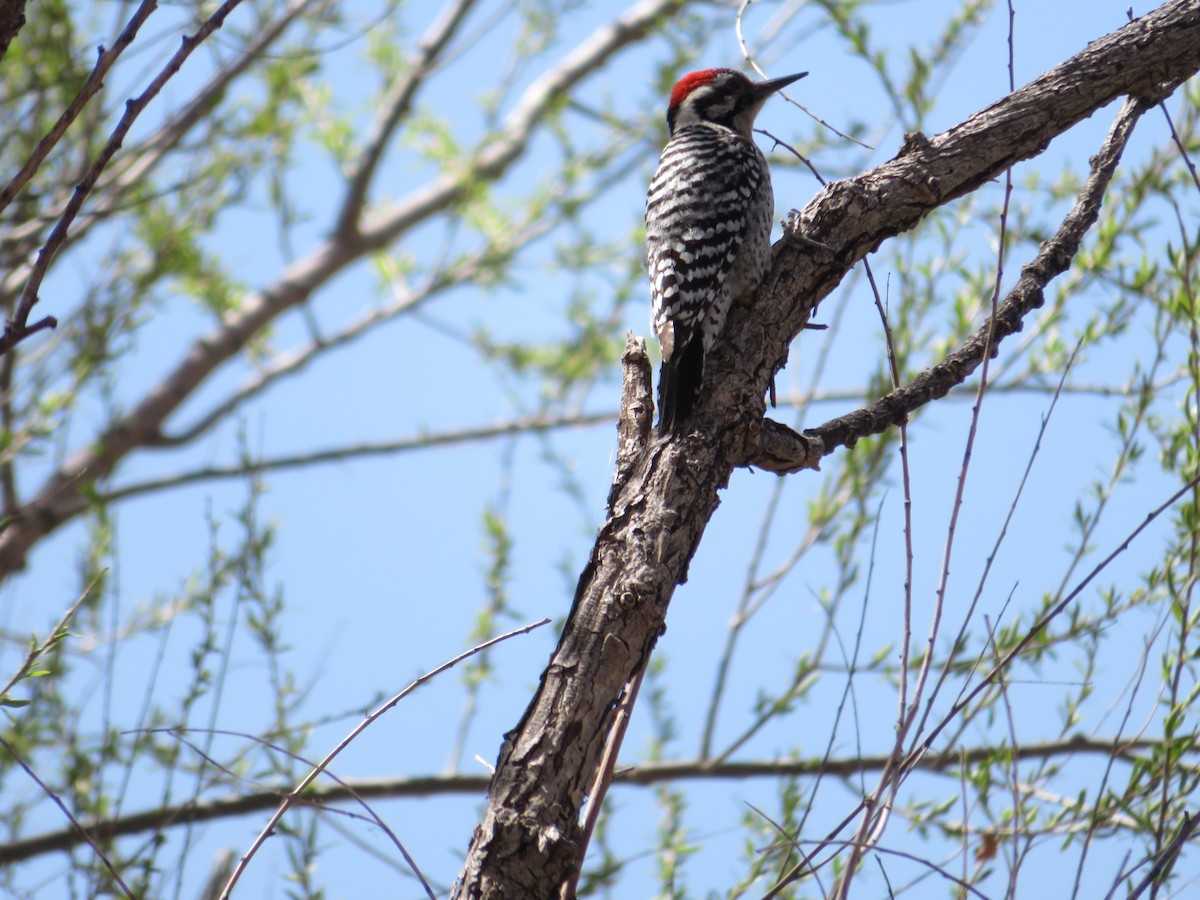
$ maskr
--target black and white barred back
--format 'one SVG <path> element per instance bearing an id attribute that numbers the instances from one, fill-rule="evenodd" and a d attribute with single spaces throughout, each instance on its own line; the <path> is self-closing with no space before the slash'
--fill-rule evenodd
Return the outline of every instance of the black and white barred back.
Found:
<path id="1" fill-rule="evenodd" d="M 694 406 L 704 373 L 705 359 L 719 339 L 732 303 L 754 292 L 769 266 L 773 195 L 766 160 L 751 138 L 754 117 L 768 96 L 801 75 L 755 84 L 731 69 L 710 69 L 686 75 L 673 90 L 667 119 L 671 134 L 649 189 L 646 210 L 646 254 L 652 293 L 652 323 L 663 352 L 659 389 L 659 430 L 663 433 L 681 431 Z"/>
<path id="2" fill-rule="evenodd" d="M 758 286 L 770 258 L 771 219 L 775 205 L 765 158 L 752 142 L 721 126 L 701 124 L 680 129 L 666 146 L 646 202 L 646 256 L 649 270 L 654 331 L 662 348 L 663 366 L 659 384 L 659 430 L 673 430 L 690 415 L 704 372 L 704 360 L 720 336 L 735 296 L 739 299 Z"/>

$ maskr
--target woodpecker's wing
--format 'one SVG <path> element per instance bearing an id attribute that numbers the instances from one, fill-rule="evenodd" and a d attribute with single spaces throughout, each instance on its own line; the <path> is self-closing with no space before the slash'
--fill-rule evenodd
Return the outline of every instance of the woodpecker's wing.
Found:
<path id="1" fill-rule="evenodd" d="M 706 356 L 721 332 L 732 297 L 733 270 L 749 231 L 757 226 L 750 221 L 766 169 L 764 159 L 751 141 L 725 128 L 699 124 L 678 129 L 665 148 L 646 200 L 647 260 L 652 293 L 653 326 L 662 348 L 663 362 L 659 385 L 659 431 L 675 431 L 689 416 L 701 384 Z"/>
<path id="2" fill-rule="evenodd" d="M 666 361 L 704 331 L 719 332 L 727 309 L 726 283 L 747 231 L 749 210 L 759 188 L 763 168 L 757 148 L 751 142 L 727 130 L 700 125 L 679 129 L 665 148 L 646 200 L 647 260 L 652 292 L 653 324 Z"/>

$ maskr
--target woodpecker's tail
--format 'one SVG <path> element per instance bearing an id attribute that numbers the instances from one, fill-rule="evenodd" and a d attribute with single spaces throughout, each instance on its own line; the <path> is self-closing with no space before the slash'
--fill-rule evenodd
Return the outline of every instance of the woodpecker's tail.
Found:
<path id="1" fill-rule="evenodd" d="M 694 407 L 703 376 L 704 358 L 702 338 L 697 334 L 682 348 L 677 348 L 670 359 L 664 361 L 661 367 L 658 398 L 659 408 L 658 433 L 662 435 L 671 433 L 680 434 Z"/>

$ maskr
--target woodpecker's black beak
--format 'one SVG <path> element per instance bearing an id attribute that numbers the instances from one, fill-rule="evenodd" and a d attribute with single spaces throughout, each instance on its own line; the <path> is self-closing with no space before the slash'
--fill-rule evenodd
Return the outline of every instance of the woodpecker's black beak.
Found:
<path id="1" fill-rule="evenodd" d="M 764 100 L 772 94 L 802 78 L 807 77 L 808 71 L 781 77 L 757 83 L 754 86 L 754 99 L 756 103 Z"/>

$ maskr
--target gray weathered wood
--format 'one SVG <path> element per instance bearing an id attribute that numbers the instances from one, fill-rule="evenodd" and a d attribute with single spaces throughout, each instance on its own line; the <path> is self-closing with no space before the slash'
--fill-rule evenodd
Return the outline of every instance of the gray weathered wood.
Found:
<path id="1" fill-rule="evenodd" d="M 553 898 L 567 885 L 580 854 L 580 813 L 606 739 L 612 710 L 627 682 L 645 665 L 666 622 L 666 612 L 676 585 L 686 580 L 688 565 L 734 467 L 777 452 L 780 426 L 764 426 L 765 392 L 815 305 L 835 288 L 851 267 L 885 239 L 908 230 L 934 208 L 974 190 L 1016 162 L 1039 154 L 1051 139 L 1120 96 L 1161 97 L 1200 69 L 1200 1 L 1175 0 L 1086 47 L 1081 53 L 950 130 L 930 139 L 911 135 L 895 159 L 867 173 L 828 186 L 795 219 L 806 240 L 785 237 L 777 247 L 773 269 L 752 305 L 732 311 L 722 345 L 712 357 L 691 434 L 676 438 L 648 438 L 645 414 L 624 411 L 618 470 L 607 517 L 580 580 L 569 619 L 532 702 L 501 748 L 484 818 L 475 833 L 455 898 Z M 626 353 L 626 402 L 648 407 L 647 365 L 634 346 Z M 816 458 L 835 447 L 824 443 L 810 447 Z"/>

